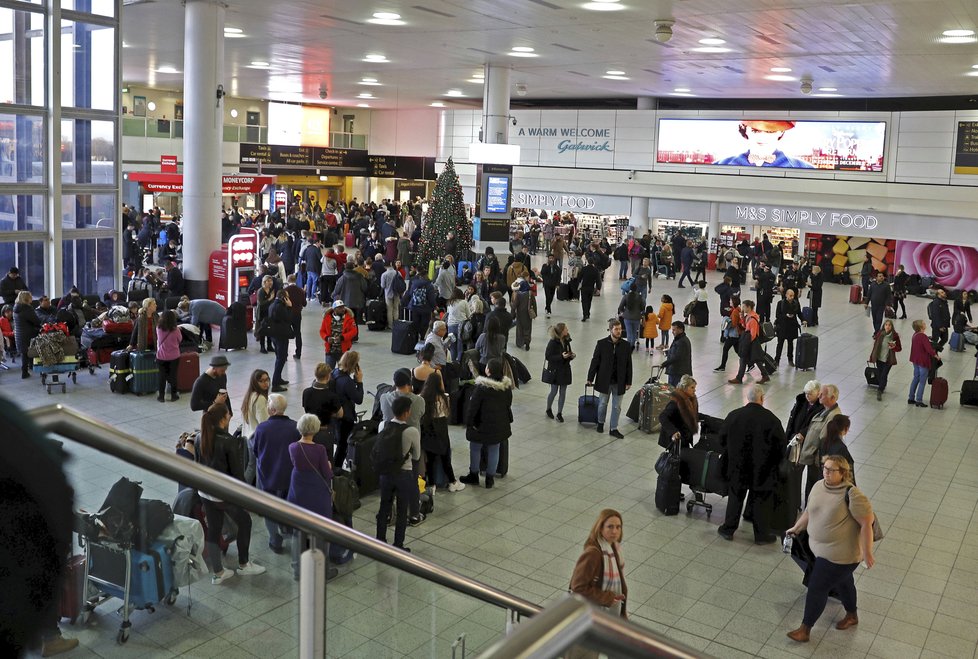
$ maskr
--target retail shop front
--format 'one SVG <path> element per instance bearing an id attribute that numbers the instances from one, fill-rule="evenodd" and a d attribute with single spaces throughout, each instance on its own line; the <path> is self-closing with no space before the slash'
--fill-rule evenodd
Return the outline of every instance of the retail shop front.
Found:
<path id="1" fill-rule="evenodd" d="M 183 174 L 170 172 L 128 172 L 123 175 L 126 180 L 139 186 L 140 209 L 146 211 L 156 206 L 160 207 L 168 217 L 182 212 Z M 251 200 L 252 204 L 259 204 L 262 196 L 268 198 L 270 191 L 277 183 L 276 175 L 224 174 L 222 178 L 222 194 L 225 199 L 226 205 L 230 205 L 231 200 Z M 260 204 L 251 208 L 263 208 Z M 246 207 L 243 202 L 239 206 Z"/>

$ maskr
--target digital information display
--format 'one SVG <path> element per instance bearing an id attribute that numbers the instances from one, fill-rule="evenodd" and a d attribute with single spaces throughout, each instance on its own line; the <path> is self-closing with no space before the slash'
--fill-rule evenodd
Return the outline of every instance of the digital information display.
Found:
<path id="1" fill-rule="evenodd" d="M 882 172 L 883 166 L 886 122 L 836 121 L 811 121 L 753 118 L 746 119 L 660 119 L 657 141 L 657 163 L 681 165 L 707 165 L 853 171 Z"/>
<path id="2" fill-rule="evenodd" d="M 503 214 L 509 212 L 510 181 L 510 177 L 506 176 L 491 176 L 487 176 L 485 212 L 491 214 Z"/>

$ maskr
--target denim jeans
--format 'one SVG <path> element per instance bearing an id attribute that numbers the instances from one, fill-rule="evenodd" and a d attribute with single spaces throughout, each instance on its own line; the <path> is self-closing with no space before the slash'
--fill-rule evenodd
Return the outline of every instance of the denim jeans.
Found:
<path id="1" fill-rule="evenodd" d="M 412 495 L 416 498 L 418 494 L 417 480 L 412 470 L 401 470 L 394 476 L 379 475 L 379 487 L 381 498 L 380 506 L 376 519 L 376 539 L 387 542 L 387 521 L 392 509 L 395 509 L 395 521 L 394 546 L 403 547 L 408 513 L 408 504 Z M 394 503 L 395 495 L 399 503 L 395 508 Z"/>
<path id="2" fill-rule="evenodd" d="M 918 402 L 923 402 L 923 396 L 929 372 L 929 367 L 914 364 L 913 378 L 910 387 L 908 396 L 908 400 L 912 399 Z"/>
<path id="3" fill-rule="evenodd" d="M 619 279 L 623 279 L 627 278 L 627 274 L 629 266 L 629 261 L 619 261 Z"/>
<path id="4" fill-rule="evenodd" d="M 877 360 L 876 363 L 877 369 L 878 389 L 880 393 L 885 391 L 888 381 L 888 375 L 891 368 L 891 365 L 885 362 Z"/>
<path id="5" fill-rule="evenodd" d="M 620 414 L 622 396 L 613 391 L 608 394 L 598 392 L 599 401 L 598 408 L 598 423 L 603 425 L 608 407 L 609 397 L 611 400 L 611 413 L 609 423 L 609 430 L 617 430 Z M 615 388 L 614 383 L 611 387 Z"/>
<path id="6" fill-rule="evenodd" d="M 454 361 L 461 361 L 463 349 L 463 342 L 461 339 L 461 325 L 457 324 L 452 324 L 447 327 L 449 333 L 454 335 L 456 337 L 456 341 L 451 344 L 450 348 L 450 352 Z"/>
<path id="7" fill-rule="evenodd" d="M 496 474 L 498 466 L 500 445 L 496 443 L 485 445 L 487 452 L 486 474 L 492 476 Z M 476 442 L 470 442 L 470 463 L 469 472 L 472 474 L 478 474 L 480 470 L 481 452 L 483 444 Z"/>
<path id="8" fill-rule="evenodd" d="M 305 290 L 307 299 L 311 299 L 315 298 L 318 288 L 318 282 L 320 275 L 319 273 L 307 273 L 305 285 Z"/>
<path id="9" fill-rule="evenodd" d="M 639 337 L 640 320 L 638 319 L 630 320 L 632 319 L 624 319 L 625 330 L 628 343 L 633 346 Z"/>
<path id="10" fill-rule="evenodd" d="M 270 340 L 272 341 L 276 356 L 273 371 L 272 382 L 272 386 L 282 385 L 282 372 L 288 356 L 289 339 L 281 339 L 275 338 Z"/>

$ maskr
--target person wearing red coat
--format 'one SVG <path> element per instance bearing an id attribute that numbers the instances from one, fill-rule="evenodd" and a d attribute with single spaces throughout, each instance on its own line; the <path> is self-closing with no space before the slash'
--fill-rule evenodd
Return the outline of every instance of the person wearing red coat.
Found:
<path id="1" fill-rule="evenodd" d="M 914 404 L 919 407 L 928 407 L 923 401 L 923 395 L 933 358 L 941 361 L 930 340 L 926 333 L 926 322 L 922 320 L 915 320 L 912 324 L 914 331 L 911 347 L 910 361 L 913 365 L 914 373 L 908 396 L 908 404 Z"/>
<path id="2" fill-rule="evenodd" d="M 357 334 L 356 323 L 352 313 L 348 310 L 342 300 L 336 300 L 324 315 L 320 330 L 320 335 L 324 342 L 325 350 L 325 362 L 334 367 L 343 353 L 351 349 L 353 341 Z"/>

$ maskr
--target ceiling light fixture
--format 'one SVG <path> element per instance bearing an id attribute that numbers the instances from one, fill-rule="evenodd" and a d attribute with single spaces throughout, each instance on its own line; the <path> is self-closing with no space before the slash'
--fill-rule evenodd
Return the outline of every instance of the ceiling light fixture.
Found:
<path id="1" fill-rule="evenodd" d="M 156 73 L 171 74 L 176 74 L 180 72 L 173 66 L 166 65 L 155 68 Z"/>
<path id="2" fill-rule="evenodd" d="M 265 69 L 269 68 L 270 64 L 265 61 L 252 61 L 248 68 Z"/>
<path id="3" fill-rule="evenodd" d="M 965 75 L 968 76 L 974 77 L 978 77 L 978 70 L 974 70 L 966 73 Z"/>
<path id="4" fill-rule="evenodd" d="M 968 29 L 949 29 L 951 30 L 946 30 L 941 34 L 946 37 L 967 37 L 975 35 L 975 31 Z"/>
<path id="5" fill-rule="evenodd" d="M 464 93 L 460 90 L 455 89 L 451 89 L 446 92 L 445 95 L 451 97 L 460 97 L 464 96 Z"/>
<path id="6" fill-rule="evenodd" d="M 668 95 L 680 97 L 692 97 L 695 95 L 694 94 L 686 92 L 673 92 Z"/>
<path id="7" fill-rule="evenodd" d="M 774 73 L 788 73 L 792 71 L 792 69 L 788 67 L 778 66 L 780 67 L 773 67 L 769 70 Z"/>
<path id="8" fill-rule="evenodd" d="M 942 32 L 942 36 L 939 40 L 940 42 L 950 44 L 958 44 L 973 43 L 978 41 L 978 37 L 975 36 L 975 31 L 968 29 L 952 29 Z"/>
<path id="9" fill-rule="evenodd" d="M 583 9 L 594 11 L 616 11 L 624 9 L 626 8 L 618 2 L 620 0 L 592 0 L 582 5 Z"/>
<path id="10" fill-rule="evenodd" d="M 442 108 L 445 107 L 445 103 L 438 101 L 430 103 L 430 107 Z"/>
<path id="11" fill-rule="evenodd" d="M 147 105 L 147 109 L 150 111 L 155 111 L 157 108 L 156 102 L 150 101 Z"/>
<path id="12" fill-rule="evenodd" d="M 603 75 L 605 76 L 601 76 L 605 79 L 611 80 L 622 81 L 628 80 L 631 79 L 625 76 L 615 75 Z"/>
<path id="13" fill-rule="evenodd" d="M 375 12 L 372 18 L 367 21 L 372 24 L 391 26 L 398 26 L 405 25 L 405 22 L 401 20 L 401 15 L 393 12 Z"/>
<path id="14" fill-rule="evenodd" d="M 732 49 L 724 47 L 716 46 L 705 46 L 691 49 L 692 52 L 708 54 L 712 54 L 727 53 L 732 51 Z"/>
<path id="15" fill-rule="evenodd" d="M 468 80 L 467 81 L 467 82 L 475 84 L 484 84 L 485 82 L 484 78 L 472 78 Z"/>
<path id="16" fill-rule="evenodd" d="M 369 108 L 370 106 L 369 104 L 365 103 L 361 103 L 357 104 L 357 107 L 364 108 Z"/>
<path id="17" fill-rule="evenodd" d="M 767 75 L 763 78 L 770 81 L 783 82 L 795 81 L 797 79 L 794 77 L 789 75 L 777 74 L 772 75 Z"/>
<path id="18" fill-rule="evenodd" d="M 358 84 L 366 86 L 379 86 L 381 85 L 376 78 L 362 78 Z"/>
<path id="19" fill-rule="evenodd" d="M 723 39 L 714 37 L 704 38 L 699 40 L 700 44 L 708 46 L 717 46 L 725 44 L 727 42 Z"/>
<path id="20" fill-rule="evenodd" d="M 236 109 L 231 109 L 230 112 L 230 116 L 233 118 L 237 118 L 238 116 L 238 110 Z"/>
<path id="21" fill-rule="evenodd" d="M 511 51 L 507 54 L 514 57 L 526 57 L 530 58 L 539 56 L 535 52 L 535 48 L 524 46 L 516 46 L 511 48 Z"/>
<path id="22" fill-rule="evenodd" d="M 243 30 L 239 28 L 225 26 L 224 29 L 224 38 L 244 38 L 246 35 L 243 34 Z"/>
<path id="23" fill-rule="evenodd" d="M 842 94 L 832 93 L 819 93 L 811 95 L 815 97 L 826 98 L 838 98 L 843 96 Z"/>
<path id="24" fill-rule="evenodd" d="M 676 93 L 683 94 L 688 93 L 691 91 L 689 88 L 679 87 L 672 90 Z"/>
<path id="25" fill-rule="evenodd" d="M 243 30 L 242 29 L 229 26 L 225 26 L 222 30 L 226 33 L 232 33 L 239 34 L 243 32 Z"/>
<path id="26" fill-rule="evenodd" d="M 372 62 L 385 63 L 389 62 L 385 55 L 379 54 L 368 54 L 364 56 L 363 61 L 368 62 Z"/>
<path id="27" fill-rule="evenodd" d="M 608 70 L 607 72 L 606 70 L 606 75 L 613 76 L 620 76 L 625 74 L 625 72 L 620 70 Z"/>
<path id="28" fill-rule="evenodd" d="M 361 93 L 356 97 L 366 99 L 371 99 L 375 98 L 372 93 L 366 92 L 362 93 Z"/>
<path id="29" fill-rule="evenodd" d="M 834 92 L 838 91 L 837 88 L 833 87 L 823 87 L 819 88 L 820 93 L 821 92 Z"/>

